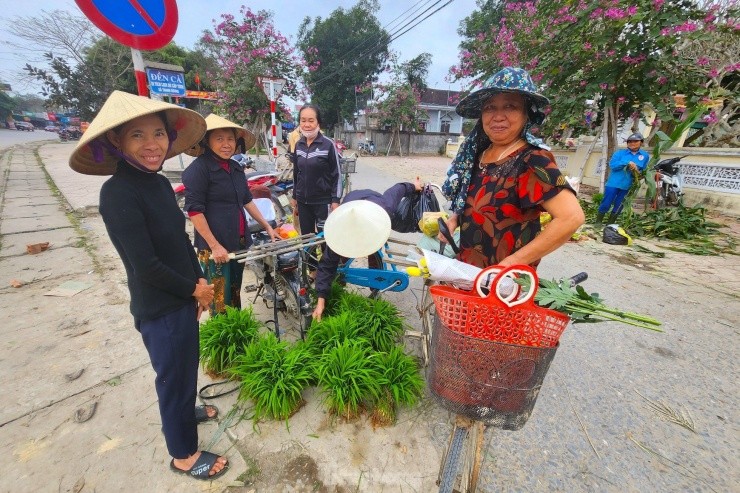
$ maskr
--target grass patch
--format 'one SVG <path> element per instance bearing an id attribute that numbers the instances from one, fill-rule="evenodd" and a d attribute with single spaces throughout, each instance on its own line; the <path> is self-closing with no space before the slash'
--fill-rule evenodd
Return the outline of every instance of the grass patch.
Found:
<path id="1" fill-rule="evenodd" d="M 245 354 L 250 344 L 254 341 L 263 325 L 255 316 L 251 307 L 242 310 L 227 305 L 225 313 L 215 315 L 200 326 L 200 360 L 206 372 L 218 375 L 225 373 L 234 365 L 238 356 Z"/>

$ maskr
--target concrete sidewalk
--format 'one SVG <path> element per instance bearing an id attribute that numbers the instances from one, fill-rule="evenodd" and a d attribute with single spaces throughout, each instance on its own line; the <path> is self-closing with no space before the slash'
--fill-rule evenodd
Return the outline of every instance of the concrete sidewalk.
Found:
<path id="1" fill-rule="evenodd" d="M 162 435 L 151 366 L 128 309 L 128 297 L 124 279 L 110 271 L 120 270 L 119 259 L 87 253 L 105 234 L 99 221 L 87 221 L 84 216 L 67 214 L 68 206 L 76 210 L 96 209 L 100 185 L 106 177 L 85 177 L 70 170 L 66 162 L 75 143 L 42 145 L 43 167 L 33 143 L 0 151 L 0 190 L 2 194 L 0 269 L 0 310 L 4 315 L 0 353 L 0 382 L 6 403 L 0 410 L 0 446 L 7 459 L 0 466 L 0 491 L 28 492 L 85 491 L 114 492 L 153 491 L 160 492 L 221 491 L 245 469 L 244 461 L 215 423 L 199 426 L 201 445 L 217 442 L 208 448 L 229 457 L 232 469 L 216 482 L 200 482 L 169 472 L 169 458 Z M 35 255 L 26 254 L 26 244 L 50 242 L 50 249 Z M 51 291 L 61 289 L 61 295 L 81 290 L 72 296 L 49 296 Z M 45 166 L 62 195 L 50 183 Z M 12 280 L 22 283 L 20 288 L 9 287 Z"/>

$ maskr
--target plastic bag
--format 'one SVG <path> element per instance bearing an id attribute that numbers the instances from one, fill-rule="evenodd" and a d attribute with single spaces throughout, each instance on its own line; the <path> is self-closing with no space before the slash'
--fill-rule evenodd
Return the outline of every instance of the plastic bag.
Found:
<path id="1" fill-rule="evenodd" d="M 422 219 L 425 212 L 440 212 L 440 207 L 436 197 L 431 187 L 426 185 L 419 194 L 416 194 L 419 198 L 415 205 L 414 212 L 415 220 L 415 224 L 418 228 L 420 222 Z"/>
<path id="2" fill-rule="evenodd" d="M 397 232 L 404 233 L 414 232 L 418 231 L 418 219 L 415 219 L 415 210 L 421 198 L 421 194 L 413 193 L 402 198 L 396 210 L 396 214 L 392 221 L 392 229 Z"/>
<path id="3" fill-rule="evenodd" d="M 419 222 L 418 226 L 422 233 L 429 237 L 433 238 L 437 236 L 439 232 L 439 228 L 437 220 L 439 217 L 446 221 L 449 215 L 445 212 L 425 212 L 422 214 L 422 218 Z"/>
<path id="4" fill-rule="evenodd" d="M 604 228 L 602 239 L 604 243 L 615 245 L 629 245 L 633 242 L 631 238 L 622 228 L 615 224 L 610 224 Z"/>

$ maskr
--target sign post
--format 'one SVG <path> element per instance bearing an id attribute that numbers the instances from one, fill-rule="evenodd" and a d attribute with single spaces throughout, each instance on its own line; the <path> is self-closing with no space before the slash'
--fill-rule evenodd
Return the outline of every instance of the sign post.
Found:
<path id="1" fill-rule="evenodd" d="M 148 96 L 147 81 L 143 59 L 140 50 L 156 50 L 165 46 L 172 40 L 177 29 L 178 21 L 178 14 L 176 0 L 148 0 L 144 2 L 135 0 L 117 1 L 75 0 L 78 6 L 91 22 L 116 41 L 131 48 L 138 93 L 143 96 Z"/>
<path id="2" fill-rule="evenodd" d="M 272 155 L 274 160 L 277 161 L 276 119 L 276 100 L 280 93 L 285 83 L 285 79 L 268 77 L 258 77 L 258 83 L 262 86 L 265 93 L 270 100 L 271 122 L 272 150 Z"/>

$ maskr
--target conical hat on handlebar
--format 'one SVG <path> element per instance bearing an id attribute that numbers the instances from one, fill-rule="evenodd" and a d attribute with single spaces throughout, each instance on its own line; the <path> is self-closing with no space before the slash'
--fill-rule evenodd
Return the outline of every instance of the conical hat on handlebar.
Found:
<path id="1" fill-rule="evenodd" d="M 214 114 L 210 114 L 205 119 L 207 127 L 206 132 L 217 129 L 226 128 L 233 128 L 236 132 L 237 142 L 240 138 L 244 139 L 245 148 L 242 152 L 246 153 L 250 149 L 256 144 L 256 136 L 244 128 L 220 116 Z M 202 140 L 184 152 L 190 156 L 197 157 L 204 153 L 207 144 L 205 136 Z"/>
<path id="2" fill-rule="evenodd" d="M 335 252 L 341 256 L 349 258 L 354 258 L 367 256 L 375 252 L 383 246 L 390 236 L 391 222 L 388 214 L 381 206 L 366 200 L 357 200 L 342 204 L 335 210 L 330 213 L 325 223 L 324 234 L 327 245 Z"/>

